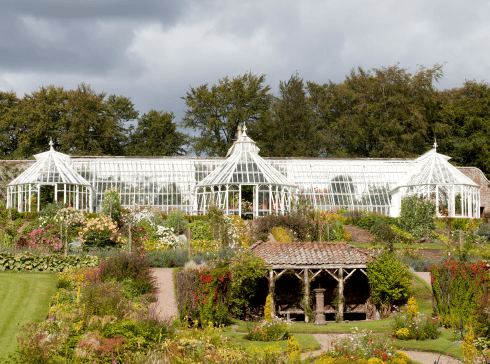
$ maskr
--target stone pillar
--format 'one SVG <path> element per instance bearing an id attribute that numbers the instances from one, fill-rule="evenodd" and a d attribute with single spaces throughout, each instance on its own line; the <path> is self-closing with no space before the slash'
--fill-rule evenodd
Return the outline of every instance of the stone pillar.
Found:
<path id="1" fill-rule="evenodd" d="M 316 313 L 314 325 L 326 325 L 327 323 L 325 319 L 324 308 L 325 307 L 324 300 L 324 294 L 326 290 L 326 289 L 321 288 L 314 289 L 316 301 Z"/>

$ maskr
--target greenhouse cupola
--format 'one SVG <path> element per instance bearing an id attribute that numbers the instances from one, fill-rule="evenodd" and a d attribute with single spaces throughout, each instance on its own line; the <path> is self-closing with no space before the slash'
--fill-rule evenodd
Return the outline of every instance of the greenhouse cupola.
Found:
<path id="1" fill-rule="evenodd" d="M 391 216 L 396 217 L 400 215 L 401 207 L 401 202 L 404 197 L 411 195 L 417 195 L 423 198 L 432 200 L 435 203 L 437 216 L 461 217 L 476 218 L 480 218 L 480 186 L 478 185 L 452 165 L 448 161 L 450 157 L 437 153 L 437 144 L 434 142 L 434 148 L 413 161 L 412 165 L 409 171 L 395 187 L 390 192 L 392 199 L 392 205 L 390 211 Z"/>
<path id="2" fill-rule="evenodd" d="M 266 161 L 258 155 L 259 149 L 254 142 L 246 133 L 246 127 L 238 126 L 238 138 L 228 151 L 226 160 L 196 185 L 196 196 L 197 212 L 205 214 L 209 206 L 215 206 L 224 210 L 226 214 L 233 214 L 245 217 L 255 217 L 273 213 L 283 214 L 290 211 L 293 197 L 296 190 L 296 185 Z"/>
<path id="3" fill-rule="evenodd" d="M 49 151 L 34 155 L 36 162 L 20 175 L 7 185 L 7 207 L 15 207 L 20 211 L 40 211 L 46 204 L 58 201 L 71 205 L 78 210 L 93 212 L 92 211 L 93 187 L 71 167 L 71 159 L 68 155 L 57 152 L 54 150 L 52 141 L 50 141 L 50 147 Z"/>

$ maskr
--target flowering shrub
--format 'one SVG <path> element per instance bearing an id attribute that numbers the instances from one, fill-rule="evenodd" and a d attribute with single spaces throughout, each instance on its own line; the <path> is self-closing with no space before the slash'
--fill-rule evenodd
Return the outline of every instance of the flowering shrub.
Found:
<path id="1" fill-rule="evenodd" d="M 476 317 L 478 310 L 478 305 L 489 286 L 490 274 L 489 266 L 484 262 L 480 261 L 475 263 L 460 263 L 452 261 L 439 265 L 430 266 L 432 288 L 435 305 L 435 314 L 441 319 L 441 323 L 446 326 L 456 326 L 461 318 L 466 322 L 472 323 L 476 322 Z"/>
<path id="2" fill-rule="evenodd" d="M 331 361 L 332 358 L 338 359 L 342 358 L 352 360 L 352 363 L 358 363 L 362 362 L 367 363 L 401 363 L 396 359 L 402 359 L 406 364 L 411 363 L 411 360 L 403 353 L 397 353 L 393 345 L 393 339 L 370 332 L 364 331 L 359 331 L 355 328 L 354 333 L 343 338 L 336 344 L 332 341 L 329 349 L 321 357 L 317 363 L 335 363 L 335 361 Z"/>
<path id="3" fill-rule="evenodd" d="M 288 328 L 288 324 L 281 320 L 275 318 L 269 321 L 265 320 L 258 323 L 252 323 L 247 334 L 243 338 L 248 340 L 255 341 L 272 341 L 285 340 L 290 338 Z"/>
<path id="4" fill-rule="evenodd" d="M 157 219 L 154 212 L 147 208 L 140 208 L 126 210 L 122 217 L 123 224 L 129 229 L 131 229 L 133 242 L 135 246 L 139 246 L 143 245 L 147 251 L 161 251 L 177 247 L 177 238 L 174 233 L 173 229 L 156 223 Z"/>
<path id="5" fill-rule="evenodd" d="M 440 322 L 437 317 L 426 316 L 417 312 L 417 304 L 415 298 L 411 297 L 404 311 L 397 308 L 395 310 L 395 316 L 392 324 L 393 336 L 402 340 L 422 340 L 437 339 L 440 334 L 439 328 Z"/>
<path id="6" fill-rule="evenodd" d="M 31 249 L 38 249 L 58 252 L 62 250 L 63 244 L 60 238 L 60 227 L 56 224 L 50 224 L 43 227 L 41 227 L 32 231 L 31 233 L 27 233 L 27 240 L 28 244 Z"/>
<path id="7" fill-rule="evenodd" d="M 55 221 L 59 223 L 63 223 L 67 228 L 73 228 L 82 226 L 86 223 L 86 219 L 82 212 L 74 209 L 73 207 L 68 207 L 62 209 L 58 211 L 55 217 Z"/>
<path id="8" fill-rule="evenodd" d="M 109 216 L 102 216 L 88 221 L 86 225 L 79 233 L 79 237 L 86 247 L 87 246 L 102 247 L 115 245 L 120 242 L 120 237 L 118 233 L 117 226 L 112 220 Z"/>
<path id="9" fill-rule="evenodd" d="M 227 289 L 232 277 L 230 271 L 226 268 L 215 268 L 213 269 L 202 269 L 197 276 L 198 281 L 197 292 L 194 293 L 194 297 L 200 312 L 199 320 L 202 325 L 207 323 L 221 325 L 227 321 L 228 313 L 228 300 Z"/>

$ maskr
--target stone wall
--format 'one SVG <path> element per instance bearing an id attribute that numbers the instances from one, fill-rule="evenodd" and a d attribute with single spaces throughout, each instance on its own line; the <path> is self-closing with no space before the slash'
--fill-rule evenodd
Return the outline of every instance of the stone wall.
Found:
<path id="1" fill-rule="evenodd" d="M 475 167 L 456 167 L 460 171 L 480 186 L 481 186 L 480 195 L 480 206 L 484 209 L 481 211 L 481 215 L 483 218 L 483 214 L 490 214 L 490 191 L 489 184 L 490 182 L 479 168 Z"/>
<path id="2" fill-rule="evenodd" d="M 29 167 L 35 163 L 35 160 L 0 160 L 0 203 L 6 205 L 7 191 L 7 185 Z"/>

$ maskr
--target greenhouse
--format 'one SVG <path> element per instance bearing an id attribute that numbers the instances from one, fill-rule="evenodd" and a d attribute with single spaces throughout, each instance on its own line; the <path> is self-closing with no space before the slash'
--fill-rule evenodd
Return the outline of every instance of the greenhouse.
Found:
<path id="1" fill-rule="evenodd" d="M 392 198 L 392 205 L 390 211 L 391 216 L 400 216 L 401 201 L 405 196 L 416 195 L 422 198 L 432 200 L 436 207 L 436 214 L 439 216 L 445 216 L 475 218 L 479 217 L 480 209 L 480 187 L 447 161 L 451 158 L 436 152 L 437 144 L 435 144 L 433 149 L 423 155 L 415 160 L 412 167 L 407 175 L 395 186 L 391 192 Z"/>
<path id="2" fill-rule="evenodd" d="M 320 210 L 367 210 L 393 216 L 399 216 L 402 197 L 416 193 L 424 198 L 432 198 L 437 205 L 437 213 L 442 216 L 480 217 L 480 186 L 448 162 L 449 157 L 437 153 L 436 146 L 418 159 L 335 159 L 291 158 L 261 158 L 259 149 L 247 134 L 245 129 L 230 149 L 226 158 L 168 157 L 70 157 L 52 150 L 35 156 L 37 161 L 8 186 L 8 206 L 15 206 L 21 211 L 33 211 L 40 208 L 39 202 L 45 185 L 54 186 L 51 195 L 80 209 L 96 212 L 100 211 L 104 190 L 115 189 L 119 194 L 124 207 L 148 206 L 167 211 L 178 209 L 188 214 L 205 214 L 210 206 L 219 206 L 227 213 L 249 218 L 275 213 L 282 214 L 290 212 L 294 204 L 305 202 Z"/>
<path id="3" fill-rule="evenodd" d="M 41 203 L 43 198 L 49 199 L 50 202 L 57 201 L 61 201 L 74 207 L 75 209 L 89 212 L 93 210 L 93 189 L 90 183 L 78 174 L 71 165 L 71 158 L 67 155 L 57 152 L 53 148 L 52 140 L 50 143 L 50 150 L 46 152 L 35 155 L 36 162 L 18 177 L 8 184 L 7 189 L 7 207 L 15 207 L 20 211 L 39 211 L 41 208 Z"/>

